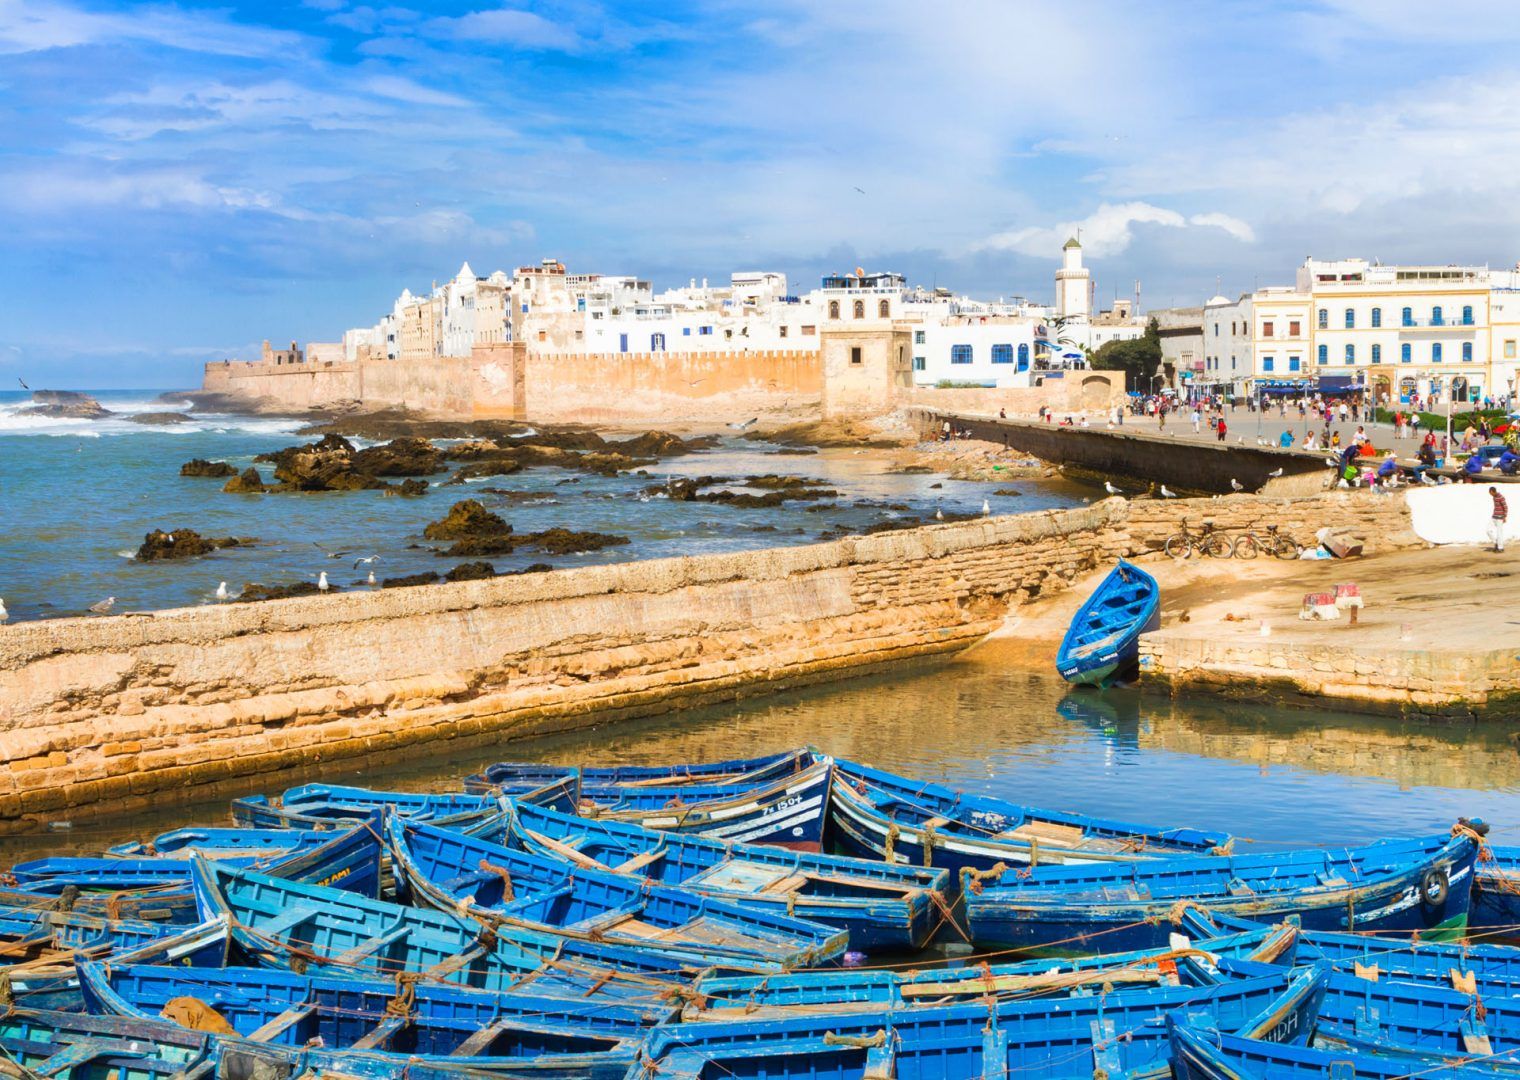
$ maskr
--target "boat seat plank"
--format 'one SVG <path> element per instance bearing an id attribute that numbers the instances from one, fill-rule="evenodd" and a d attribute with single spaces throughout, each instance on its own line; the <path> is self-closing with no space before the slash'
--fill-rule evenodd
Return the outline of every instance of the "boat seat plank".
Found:
<path id="1" fill-rule="evenodd" d="M 296 905 L 278 913 L 267 921 L 253 927 L 261 935 L 274 938 L 280 938 L 314 915 L 314 909 L 301 905 Z"/>
<path id="2" fill-rule="evenodd" d="M 479 1029 L 448 1053 L 450 1057 L 472 1057 L 481 1056 L 502 1033 L 513 1026 L 514 1018 L 504 1016 Z"/>
<path id="3" fill-rule="evenodd" d="M 428 968 L 423 972 L 426 976 L 437 978 L 445 977 L 467 966 L 475 960 L 484 956 L 488 949 L 482 945 L 476 945 L 465 951 Z"/>
<path id="4" fill-rule="evenodd" d="M 1024 823 L 1005 834 L 1020 839 L 1034 839 L 1044 844 L 1069 847 L 1076 847 L 1082 843 L 1084 832 L 1082 827 L 1042 821 L 1034 821 Z"/>
<path id="5" fill-rule="evenodd" d="M 394 927 L 376 936 L 360 942 L 340 953 L 333 961 L 338 964 L 349 965 L 371 956 L 405 936 L 409 931 L 409 927 L 403 924 Z"/>
<path id="6" fill-rule="evenodd" d="M 298 1005 L 286 1010 L 263 1025 L 247 1036 L 248 1040 L 253 1042 L 272 1041 L 279 1033 L 309 1017 L 316 1008 L 311 1005 Z"/>
<path id="7" fill-rule="evenodd" d="M 687 885 L 704 889 L 754 893 L 771 891 L 772 886 L 791 879 L 787 868 L 733 859 L 718 864 L 687 880 Z"/>
<path id="8" fill-rule="evenodd" d="M 355 1051 L 370 1050 L 380 1047 L 409 1022 L 409 1017 L 391 1016 L 385 1019 L 373 1029 L 351 1044 L 350 1049 Z"/>
<path id="9" fill-rule="evenodd" d="M 666 849 L 662 847 L 654 850 L 642 853 L 613 868 L 614 873 L 625 874 L 633 874 L 650 865 L 666 855 Z"/>
<path id="10" fill-rule="evenodd" d="M 607 872 L 613 869 L 598 860 L 581 852 L 569 844 L 530 830 L 525 830 L 534 842 L 542 845 L 557 855 L 573 864 L 588 869 Z"/>
<path id="11" fill-rule="evenodd" d="M 764 888 L 762 892 L 772 895 L 784 895 L 798 891 L 807 883 L 807 876 L 802 874 L 794 874 L 776 881 Z"/>

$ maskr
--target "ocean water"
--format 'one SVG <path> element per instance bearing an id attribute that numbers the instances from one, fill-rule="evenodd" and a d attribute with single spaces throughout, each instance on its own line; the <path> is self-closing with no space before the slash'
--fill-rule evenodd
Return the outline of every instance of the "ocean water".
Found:
<path id="1" fill-rule="evenodd" d="M 888 472 L 882 455 L 835 448 L 812 456 L 778 455 L 770 445 L 728 437 L 718 449 L 660 462 L 644 476 L 603 477 L 561 469 L 539 469 L 444 488 L 439 473 L 421 498 L 386 497 L 379 491 L 262 495 L 225 495 L 221 480 L 179 477 L 179 466 L 194 457 L 226 461 L 241 471 L 257 454 L 311 439 L 296 437 L 300 421 L 210 414 L 168 427 L 144 426 L 124 418 L 136 412 L 186 410 L 189 402 L 159 401 L 157 391 L 100 392 L 94 396 L 119 416 L 100 420 L 56 420 L 18 415 L 31 398 L 19 392 L 0 392 L 0 507 L 7 526 L 0 534 L 0 595 L 14 620 L 81 615 L 95 602 L 114 595 L 117 612 L 210 604 L 221 581 L 235 594 L 246 583 L 282 584 L 315 580 L 323 570 L 339 588 L 360 588 L 368 566 L 354 568 L 356 558 L 377 555 L 377 578 L 447 570 L 456 564 L 423 547 L 422 529 L 459 499 L 476 498 L 506 518 L 520 534 L 557 526 L 627 536 L 631 543 L 595 552 L 554 558 L 529 550 L 490 560 L 499 572 L 543 562 L 558 567 L 813 542 L 835 525 L 855 530 L 896 517 L 977 512 L 985 498 L 999 514 L 1072 505 L 1093 493 L 1064 482 L 978 483 Z M 643 488 L 678 474 L 738 477 L 769 472 L 820 478 L 842 494 L 839 500 L 755 510 L 641 497 Z M 195 559 L 141 564 L 132 557 L 148 531 L 191 528 L 205 536 L 254 537 L 258 543 Z M 491 487 L 533 494 L 527 503 L 485 493 Z M 1018 498 L 992 494 L 1005 485 L 1023 492 Z"/>

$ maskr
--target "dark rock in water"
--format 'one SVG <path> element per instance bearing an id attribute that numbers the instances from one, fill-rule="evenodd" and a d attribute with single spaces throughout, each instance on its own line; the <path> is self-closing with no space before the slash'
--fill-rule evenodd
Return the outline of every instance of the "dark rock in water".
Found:
<path id="1" fill-rule="evenodd" d="M 528 539 L 527 535 L 515 536 L 508 534 L 465 536 L 458 539 L 448 548 L 437 553 L 445 556 L 457 558 L 477 558 L 511 554 L 518 545 L 526 543 Z"/>
<path id="2" fill-rule="evenodd" d="M 336 434 L 329 434 L 322 437 L 318 442 L 302 446 L 287 447 L 280 450 L 260 454 L 255 458 L 255 462 L 266 462 L 280 465 L 300 454 L 329 453 L 343 453 L 351 455 L 354 451 L 354 447 L 346 438 Z"/>
<path id="3" fill-rule="evenodd" d="M 693 447 L 681 438 L 668 432 L 650 431 L 633 438 L 611 444 L 611 448 L 619 453 L 636 457 L 666 457 L 683 455 L 692 451 Z"/>
<path id="4" fill-rule="evenodd" d="M 425 571 L 420 573 L 392 578 L 386 578 L 381 581 L 382 588 L 391 588 L 415 586 L 436 583 L 439 579 L 439 575 L 433 571 Z"/>
<path id="5" fill-rule="evenodd" d="M 491 563 L 480 561 L 459 564 L 444 575 L 446 581 L 453 582 L 485 579 L 496 576 L 496 572 Z"/>
<path id="6" fill-rule="evenodd" d="M 1020 490 L 1009 488 L 996 489 L 991 493 L 995 496 L 1012 497 L 1020 496 L 1023 494 Z"/>
<path id="7" fill-rule="evenodd" d="M 56 390 L 38 390 L 32 392 L 32 405 L 19 411 L 19 415 L 29 415 L 55 418 L 98 419 L 115 415 L 106 409 L 92 396 L 80 392 Z"/>
<path id="8" fill-rule="evenodd" d="M 549 554 L 567 554 L 584 551 L 593 551 L 629 543 L 629 537 L 601 533 L 572 531 L 561 528 L 552 528 L 539 533 L 527 534 L 523 538 L 532 546 Z"/>
<path id="9" fill-rule="evenodd" d="M 260 583 L 246 583 L 237 597 L 240 602 L 247 602 L 273 600 L 305 596 L 320 595 L 321 591 L 316 582 L 303 581 L 285 585 L 266 586 Z M 338 591 L 340 586 L 330 585 L 328 591 Z"/>
<path id="10" fill-rule="evenodd" d="M 241 546 L 255 542 L 252 538 L 223 537 L 219 538 L 203 537 L 191 529 L 176 529 L 171 531 L 155 530 L 147 534 L 135 557 L 138 561 L 156 561 L 201 556 L 222 548 Z"/>
<path id="11" fill-rule="evenodd" d="M 204 459 L 192 459 L 181 466 L 180 475 L 184 477 L 198 477 L 223 478 L 237 475 L 235 468 L 226 462 L 220 461 L 215 462 Z"/>
<path id="12" fill-rule="evenodd" d="M 889 471 L 896 473 L 908 475 L 929 474 L 935 472 L 935 469 L 927 465 L 913 464 L 909 464 Z"/>
<path id="13" fill-rule="evenodd" d="M 816 500 L 837 498 L 838 492 L 822 486 L 823 482 L 812 478 L 768 474 L 761 476 L 749 476 L 742 481 L 742 485 L 762 489 L 762 494 L 731 490 L 705 491 L 701 489 L 733 482 L 724 477 L 708 476 L 674 478 L 663 485 L 657 485 L 643 489 L 649 494 L 662 493 L 674 501 L 721 503 L 740 508 L 763 508 L 779 506 L 790 500 Z"/>
<path id="14" fill-rule="evenodd" d="M 367 448 L 351 453 L 351 468 L 355 473 L 377 477 L 414 477 L 434 474 L 446 470 L 443 452 L 426 439 L 414 438 L 399 438 L 385 444 Z"/>
<path id="15" fill-rule="evenodd" d="M 462 483 L 467 479 L 510 475 L 521 471 L 522 466 L 518 461 L 510 459 L 498 459 L 494 460 L 479 460 L 461 466 L 447 483 L 452 484 Z"/>
<path id="16" fill-rule="evenodd" d="M 510 575 L 522 575 L 546 572 L 551 572 L 554 568 L 551 564 L 535 563 L 522 568 L 504 572 L 503 576 Z"/>
<path id="17" fill-rule="evenodd" d="M 937 482 L 927 486 L 931 489 L 943 489 L 943 483 Z"/>
<path id="18" fill-rule="evenodd" d="M 153 426 L 167 426 L 189 422 L 192 418 L 187 413 L 176 411 L 165 411 L 161 412 L 150 412 L 137 414 L 126 417 L 129 421 L 134 423 Z"/>
<path id="19" fill-rule="evenodd" d="M 453 505 L 445 518 L 428 524 L 424 530 L 425 538 L 435 540 L 463 540 L 506 536 L 512 533 L 512 526 L 498 515 L 488 510 L 478 501 L 472 499 L 458 502 Z"/>
<path id="20" fill-rule="evenodd" d="M 420 479 L 408 478 L 395 487 L 386 489 L 385 494 L 409 497 L 416 497 L 424 495 L 429 486 L 429 481 Z"/>
<path id="21" fill-rule="evenodd" d="M 228 480 L 222 490 L 227 493 L 261 493 L 267 490 L 262 478 L 257 469 L 251 466 L 242 473 Z"/>
<path id="22" fill-rule="evenodd" d="M 819 451 L 815 448 L 809 447 L 784 447 L 770 452 L 770 456 L 809 456 L 818 454 Z"/>
<path id="23" fill-rule="evenodd" d="M 356 450 L 351 443 L 340 435 L 329 433 L 315 443 L 290 447 L 257 456 L 255 460 L 272 463 L 278 486 L 272 490 L 305 492 L 387 489 L 384 477 L 408 477 L 429 475 L 446 469 L 444 453 L 425 439 L 401 438 L 379 446 Z"/>

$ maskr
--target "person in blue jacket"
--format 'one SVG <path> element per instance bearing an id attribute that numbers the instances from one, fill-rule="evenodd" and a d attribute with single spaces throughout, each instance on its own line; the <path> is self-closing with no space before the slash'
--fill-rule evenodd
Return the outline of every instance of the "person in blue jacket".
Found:
<path id="1" fill-rule="evenodd" d="M 1464 477 L 1468 482 L 1477 482 L 1481 475 L 1484 465 L 1483 455 L 1479 453 L 1473 453 L 1469 457 L 1463 467 Z"/>
<path id="2" fill-rule="evenodd" d="M 1381 463 L 1376 474 L 1379 485 L 1386 486 L 1391 484 L 1399 472 L 1399 466 L 1391 449 Z"/>
<path id="3" fill-rule="evenodd" d="M 1279 438 L 1279 446 L 1283 449 L 1291 449 L 1294 444 L 1294 436 L 1290 430 L 1285 430 Z"/>
<path id="4" fill-rule="evenodd" d="M 1520 469 L 1520 456 L 1513 448 L 1507 447 L 1497 461 L 1498 468 L 1504 475 L 1515 475 Z"/>

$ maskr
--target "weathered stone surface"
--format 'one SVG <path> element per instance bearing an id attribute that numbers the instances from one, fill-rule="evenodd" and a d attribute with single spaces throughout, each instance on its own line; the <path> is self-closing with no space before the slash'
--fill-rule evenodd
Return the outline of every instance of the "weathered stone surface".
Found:
<path id="1" fill-rule="evenodd" d="M 381 584 L 383 588 L 390 588 L 407 587 L 436 583 L 439 579 L 438 573 L 434 571 L 425 571 L 420 573 L 387 578 L 382 579 Z"/>
<path id="2" fill-rule="evenodd" d="M 33 405 L 19 410 L 19 415 L 32 415 L 52 418 L 97 419 L 115 415 L 109 410 L 104 408 L 95 398 L 83 392 L 55 390 L 38 390 L 32 392 Z"/>
<path id="3" fill-rule="evenodd" d="M 477 500 L 469 499 L 453 504 L 445 518 L 428 524 L 424 529 L 424 537 L 434 540 L 456 540 L 503 536 L 512 533 L 512 526 L 498 515 L 488 510 Z"/>
<path id="4" fill-rule="evenodd" d="M 170 426 L 190 422 L 191 418 L 187 413 L 176 411 L 162 411 L 160 412 L 148 412 L 131 415 L 125 418 L 131 422 L 147 426 Z"/>
<path id="5" fill-rule="evenodd" d="M 400 484 L 386 490 L 385 494 L 406 497 L 416 497 L 424 495 L 429 486 L 429 481 L 413 478 L 403 479 Z"/>
<path id="6" fill-rule="evenodd" d="M 445 580 L 452 582 L 486 579 L 495 576 L 496 572 L 491 563 L 478 561 L 459 564 L 445 574 Z"/>
<path id="7" fill-rule="evenodd" d="M 203 537 L 193 529 L 177 528 L 170 530 L 154 530 L 146 535 L 135 556 L 138 561 L 156 561 L 195 557 L 208 554 L 221 548 L 234 547 L 255 542 L 252 538 L 222 537 Z"/>
<path id="8" fill-rule="evenodd" d="M 227 493 L 261 493 L 265 491 L 266 487 L 260 474 L 255 467 L 251 466 L 243 472 L 233 477 L 227 481 L 222 490 Z"/>
<path id="9" fill-rule="evenodd" d="M 180 470 L 180 475 L 186 477 L 199 477 L 222 478 L 236 476 L 238 471 L 227 462 L 219 461 L 215 462 L 197 458 L 184 463 Z"/>

